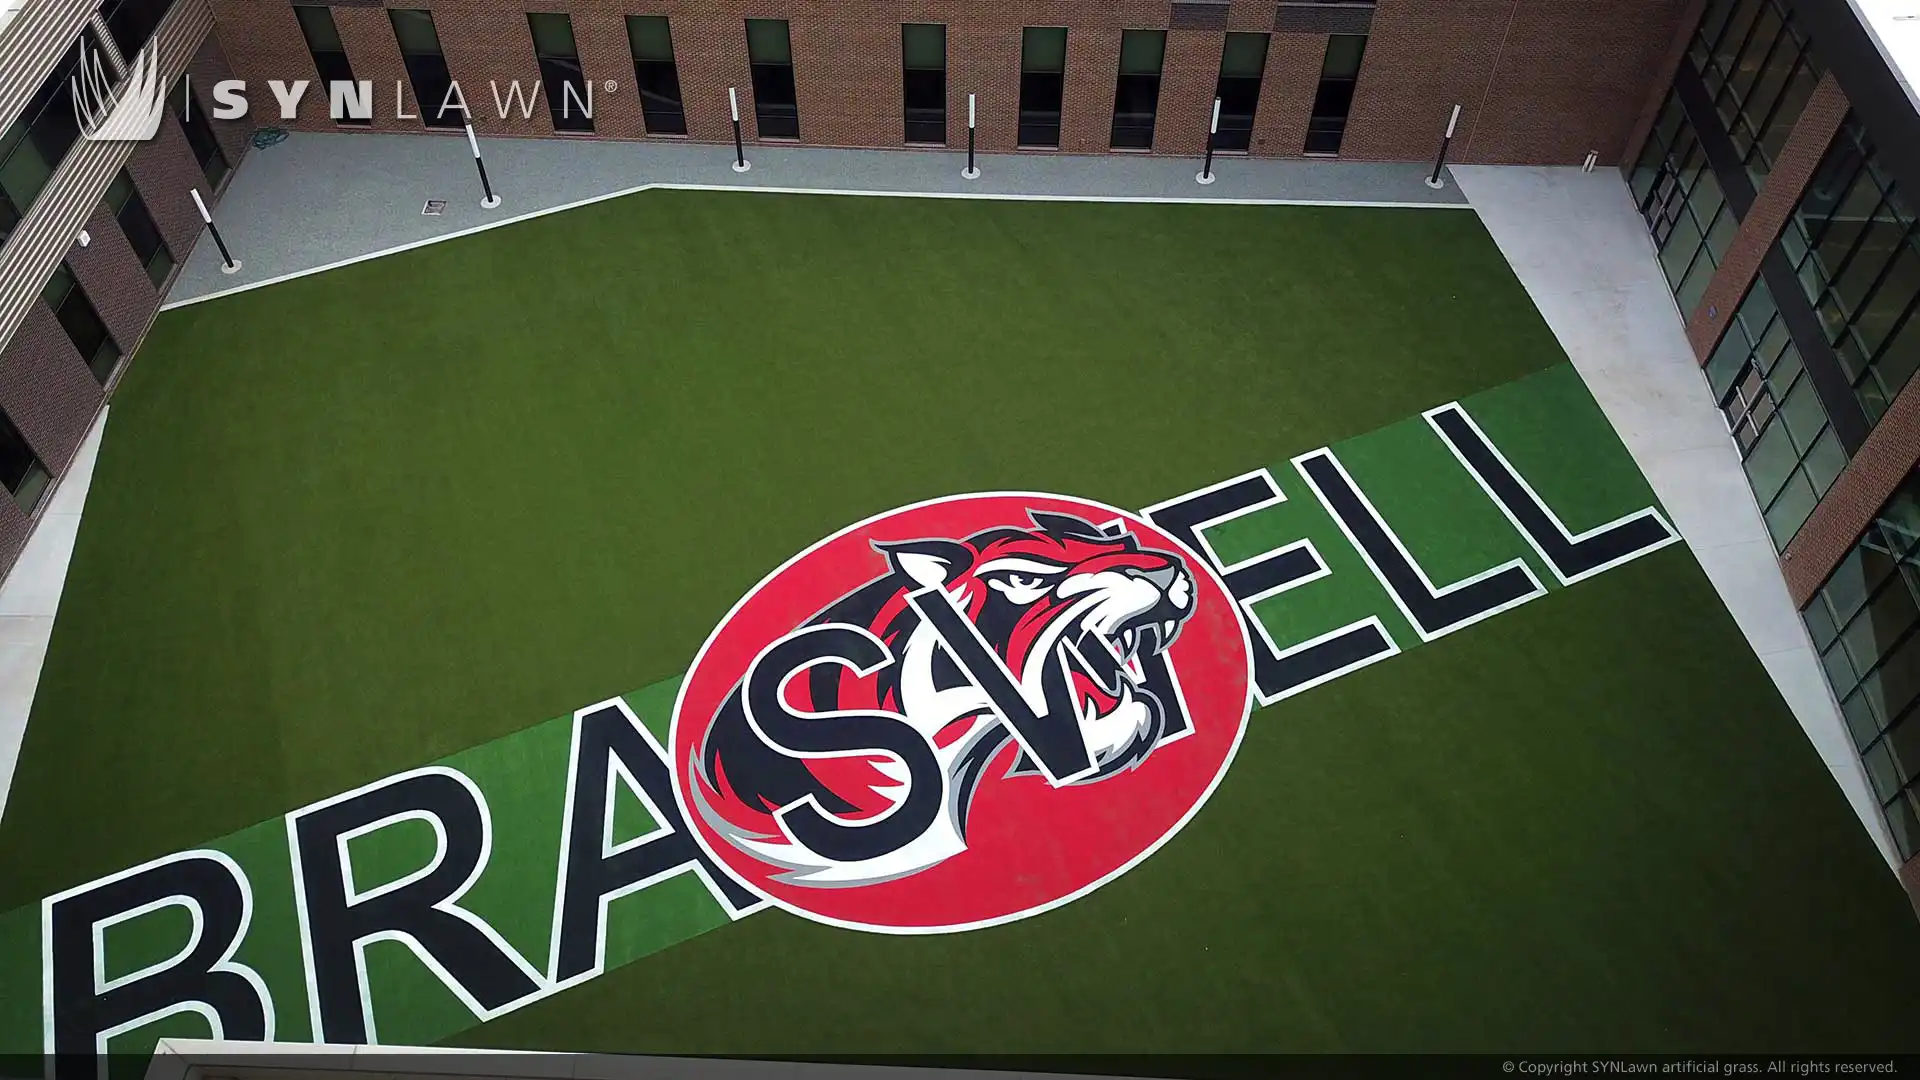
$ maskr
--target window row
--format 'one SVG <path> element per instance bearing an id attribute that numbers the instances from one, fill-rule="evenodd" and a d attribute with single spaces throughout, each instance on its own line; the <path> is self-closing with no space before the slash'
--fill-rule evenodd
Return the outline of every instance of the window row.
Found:
<path id="1" fill-rule="evenodd" d="M 1682 312 L 1691 312 L 1700 300 L 1738 230 L 1738 219 L 1708 161 L 1698 134 L 1675 93 L 1670 92 L 1628 181 L 1658 250 L 1660 261 Z"/>
<path id="2" fill-rule="evenodd" d="M 904 143 L 943 146 L 948 139 L 946 26 L 910 23 L 901 25 L 901 91 Z M 1059 147 L 1066 70 L 1068 28 L 1030 26 L 1022 31 L 1017 140 L 1022 148 Z M 800 119 L 789 23 L 785 20 L 745 19 L 744 25 L 757 136 L 764 139 L 799 139 Z M 1108 144 L 1115 149 L 1151 149 L 1167 42 L 1165 30 L 1123 31 Z M 593 83 L 584 75 L 570 15 L 532 12 L 527 18 L 544 93 L 556 132 L 593 132 Z M 391 8 L 387 11 L 424 125 L 457 129 L 465 124 L 467 106 L 448 69 L 431 10 Z M 687 125 L 669 20 L 662 16 L 627 16 L 626 27 L 647 134 L 686 135 Z M 1270 34 L 1233 32 L 1225 35 L 1216 86 L 1220 107 L 1216 150 L 1248 151 L 1266 63 Z M 1367 40 L 1362 34 L 1329 37 L 1302 151 L 1311 155 L 1339 153 Z M 350 88 L 357 81 L 329 7 L 295 5 L 295 15 L 323 85 Z M 332 108 L 338 123 L 365 124 L 370 118 L 370 103 L 358 111 Z"/>
<path id="3" fill-rule="evenodd" d="M 1848 456 L 1832 427 L 1827 413 L 1764 280 L 1755 281 L 1706 366 L 1705 373 L 1743 461 L 1751 487 L 1776 548 L 1784 549 L 1847 464 Z"/>
<path id="4" fill-rule="evenodd" d="M 1920 242 L 1911 201 L 1897 187 L 1857 115 L 1848 117 L 1823 157 L 1779 239 L 1869 422 L 1876 422 L 1920 365 L 1920 327 L 1914 326 L 1913 313 L 1920 304 Z"/>
<path id="5" fill-rule="evenodd" d="M 1907 480 L 1802 613 L 1871 784 L 1903 859 L 1920 854 L 1920 719 L 1914 706 L 1920 698 L 1920 575 L 1920 473 Z"/>
<path id="6" fill-rule="evenodd" d="M 1690 42 L 1689 55 L 1756 189 L 1760 188 L 1814 90 L 1821 73 L 1805 38 L 1779 0 L 1711 0 Z"/>

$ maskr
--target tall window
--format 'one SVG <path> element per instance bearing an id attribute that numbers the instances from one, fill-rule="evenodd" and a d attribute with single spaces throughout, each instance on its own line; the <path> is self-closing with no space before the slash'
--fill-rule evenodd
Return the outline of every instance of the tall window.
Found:
<path id="1" fill-rule="evenodd" d="M 1023 29 L 1023 42 L 1017 143 L 1021 147 L 1054 148 L 1059 147 L 1068 30 L 1063 27 L 1028 27 Z"/>
<path id="2" fill-rule="evenodd" d="M 1221 109 L 1218 132 L 1214 141 L 1216 150 L 1249 151 L 1255 114 L 1260 93 L 1269 40 L 1269 34 L 1232 32 L 1226 35 L 1216 93 Z"/>
<path id="3" fill-rule="evenodd" d="M 800 133 L 795 80 L 792 61 L 789 25 L 785 20 L 748 19 L 746 23 L 750 68 L 755 105 L 757 131 L 761 138 L 798 138 Z"/>
<path id="4" fill-rule="evenodd" d="M 349 92 L 345 89 L 334 91 L 335 84 L 346 84 L 349 88 L 356 81 L 329 7 L 296 5 L 293 9 L 320 78 L 322 87 L 328 90 L 330 103 L 335 99 L 334 95 Z M 365 115 L 352 115 L 343 108 L 334 118 L 340 124 L 363 125 L 370 123 L 370 108 Z"/>
<path id="5" fill-rule="evenodd" d="M 463 128 L 466 117 L 460 98 L 452 93 L 453 82 L 443 54 L 431 12 L 426 10 L 390 9 L 389 15 L 423 123 L 427 128 Z"/>
<path id="6" fill-rule="evenodd" d="M 100 383 L 105 386 L 120 363 L 122 354 L 97 312 L 67 266 L 63 263 L 54 273 L 43 290 L 43 297 L 68 335 L 74 346 Z"/>
<path id="7" fill-rule="evenodd" d="M 0 131 L 0 243 L 4 241 L 31 206 L 79 136 L 72 100 L 71 80 L 78 68 L 81 53 L 77 44 L 62 59 L 27 102 L 15 122 Z"/>
<path id="8" fill-rule="evenodd" d="M 230 165 L 207 119 L 205 109 L 184 75 L 170 96 L 174 112 L 181 125 L 187 141 L 211 188 L 217 189 L 230 170 Z"/>
<path id="9" fill-rule="evenodd" d="M 1629 182 L 1660 254 L 1660 260 L 1684 317 L 1697 306 L 1737 230 L 1738 221 L 1706 159 L 1702 147 L 1675 94 L 1669 95 Z"/>
<path id="10" fill-rule="evenodd" d="M 1904 193 L 1898 190 L 1858 117 L 1848 117 L 1824 156 L 1779 240 L 1869 420 L 1877 422 L 1920 364 L 1920 331 L 1913 314 L 1920 303 L 1920 243 L 1914 210 Z"/>
<path id="11" fill-rule="evenodd" d="M 1704 370 L 1740 453 L 1754 494 L 1776 547 L 1784 549 L 1848 462 L 1845 453 L 1764 280 L 1755 282 Z"/>
<path id="12" fill-rule="evenodd" d="M 115 214 L 136 255 L 141 261 L 156 288 L 162 285 L 175 264 L 173 256 L 149 211 L 127 172 L 123 169 L 108 188 L 106 201 Z"/>
<path id="13" fill-rule="evenodd" d="M 940 24 L 902 24 L 904 139 L 907 143 L 941 145 L 946 142 L 946 65 L 945 26 Z"/>
<path id="14" fill-rule="evenodd" d="M 1848 728 L 1903 859 L 1920 854 L 1920 723 L 1914 705 L 1920 697 L 1920 557 L 1920 478 L 1909 477 L 1802 613 Z"/>
<path id="15" fill-rule="evenodd" d="M 14 498 L 21 510 L 31 514 L 51 480 L 51 475 L 10 420 L 0 413 L 0 481 Z"/>
<path id="16" fill-rule="evenodd" d="M 647 133 L 657 135 L 686 135 L 687 128 L 668 18 L 661 16 L 628 16 L 626 22 Z"/>
<path id="17" fill-rule="evenodd" d="M 1110 142 L 1110 146 L 1117 149 L 1150 149 L 1152 145 L 1166 34 L 1164 30 L 1123 30 Z"/>
<path id="18" fill-rule="evenodd" d="M 592 133 L 593 129 L 591 89 L 587 84 L 579 58 L 570 18 L 567 14 L 531 13 L 528 20 L 555 131 Z"/>
<path id="19" fill-rule="evenodd" d="M 1757 190 L 1761 186 L 1818 82 L 1821 73 L 1807 47 L 1806 39 L 1777 0 L 1712 0 L 1690 42 L 1690 55 Z"/>
<path id="20" fill-rule="evenodd" d="M 1338 154 L 1342 142 L 1367 41 L 1366 35 L 1330 35 L 1323 61 L 1323 68 L 1311 111 L 1304 146 L 1304 153 L 1331 155 Z"/>
<path id="21" fill-rule="evenodd" d="M 142 47 L 146 45 L 171 5 L 173 0 L 108 0 L 99 7 L 121 56 L 130 64 Z"/>

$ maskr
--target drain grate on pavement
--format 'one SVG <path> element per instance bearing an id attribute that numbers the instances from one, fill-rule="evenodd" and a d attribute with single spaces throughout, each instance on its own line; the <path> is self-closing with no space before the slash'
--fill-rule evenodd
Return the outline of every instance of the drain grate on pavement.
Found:
<path id="1" fill-rule="evenodd" d="M 441 199 L 430 199 L 425 202 L 421 212 L 425 216 L 441 216 L 447 204 L 447 200 Z"/>

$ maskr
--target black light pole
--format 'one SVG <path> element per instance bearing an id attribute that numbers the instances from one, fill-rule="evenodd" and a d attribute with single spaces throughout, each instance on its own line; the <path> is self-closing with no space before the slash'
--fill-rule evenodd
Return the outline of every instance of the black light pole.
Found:
<path id="1" fill-rule="evenodd" d="M 1452 109 L 1451 115 L 1444 134 L 1432 173 L 1425 181 L 1430 188 L 1438 189 L 1444 187 L 1444 182 L 1440 176 L 1446 161 L 1447 152 L 1461 112 L 1461 105 L 1455 104 Z"/>
<path id="2" fill-rule="evenodd" d="M 736 88 L 729 87 L 729 100 L 734 142 L 736 150 L 736 160 L 732 167 L 734 171 L 743 173 L 749 170 L 751 166 L 744 156 L 741 122 L 738 106 Z"/>
<path id="3" fill-rule="evenodd" d="M 962 173 L 962 177 L 970 180 L 978 178 L 980 172 L 975 163 L 975 123 L 976 119 L 975 98 L 974 93 L 969 93 L 968 110 L 968 145 L 967 164 Z"/>
<path id="4" fill-rule="evenodd" d="M 1214 183 L 1214 178 L 1211 172 L 1211 163 L 1214 151 L 1221 111 L 1221 99 L 1216 97 L 1213 107 L 1209 131 L 1207 138 L 1203 168 L 1196 178 L 1197 182 L 1204 185 Z"/>
<path id="5" fill-rule="evenodd" d="M 472 125 L 469 120 L 465 125 L 465 130 L 483 188 L 483 198 L 480 204 L 483 208 L 491 209 L 500 205 L 502 200 L 492 189 Z"/>
<path id="6" fill-rule="evenodd" d="M 222 273 L 229 274 L 236 273 L 241 267 L 241 263 L 232 257 L 201 195 L 196 188 L 190 188 L 190 194 L 219 251 L 223 261 Z"/>

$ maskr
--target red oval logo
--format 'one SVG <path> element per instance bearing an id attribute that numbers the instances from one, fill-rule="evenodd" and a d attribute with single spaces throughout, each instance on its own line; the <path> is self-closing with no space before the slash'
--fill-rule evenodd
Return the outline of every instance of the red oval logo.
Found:
<path id="1" fill-rule="evenodd" d="M 904 507 L 850 526 L 787 561 L 740 600 L 701 648 L 679 692 L 670 736 L 676 797 L 703 847 L 753 891 L 788 911 L 827 924 L 886 933 L 948 933 L 1009 922 L 1062 905 L 1121 875 L 1166 842 L 1195 814 L 1225 773 L 1245 729 L 1250 705 L 1251 650 L 1233 601 L 1206 563 L 1137 515 L 1087 500 L 1047 494 L 991 493 L 949 497 Z"/>

